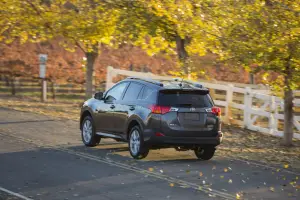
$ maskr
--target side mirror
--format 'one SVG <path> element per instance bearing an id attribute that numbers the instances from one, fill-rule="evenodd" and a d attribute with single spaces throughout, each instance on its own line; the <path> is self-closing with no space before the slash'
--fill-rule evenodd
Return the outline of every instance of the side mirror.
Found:
<path id="1" fill-rule="evenodd" d="M 102 100 L 103 96 L 103 92 L 97 92 L 96 94 L 95 92 L 94 98 L 100 100 Z"/>

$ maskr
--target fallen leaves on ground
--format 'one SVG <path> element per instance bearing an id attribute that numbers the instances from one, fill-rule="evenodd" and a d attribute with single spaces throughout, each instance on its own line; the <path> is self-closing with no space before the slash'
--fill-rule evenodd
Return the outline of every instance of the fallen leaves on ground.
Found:
<path id="1" fill-rule="evenodd" d="M 286 169 L 293 168 L 300 169 L 300 140 L 294 139 L 292 147 L 288 147 L 281 145 L 282 138 L 273 136 L 266 134 L 249 130 L 243 129 L 233 125 L 223 125 L 222 130 L 224 134 L 224 139 L 222 144 L 217 148 L 216 155 L 222 156 L 226 156 L 232 158 L 238 158 L 250 160 L 257 161 L 268 164 L 275 165 L 279 165 Z M 280 168 L 276 171 L 279 172 Z"/>
<path id="2" fill-rule="evenodd" d="M 152 168 L 147 169 L 151 172 L 155 169 Z"/>

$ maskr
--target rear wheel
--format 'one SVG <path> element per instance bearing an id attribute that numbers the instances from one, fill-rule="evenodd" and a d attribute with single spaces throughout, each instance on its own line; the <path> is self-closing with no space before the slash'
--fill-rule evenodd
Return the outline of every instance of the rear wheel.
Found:
<path id="1" fill-rule="evenodd" d="M 87 146 L 92 147 L 93 147 L 99 144 L 101 139 L 101 137 L 97 135 L 96 135 L 94 123 L 91 117 L 90 116 L 86 116 L 83 121 L 81 126 L 81 134 L 83 143 Z"/>
<path id="2" fill-rule="evenodd" d="M 206 148 L 197 147 L 194 151 L 196 156 L 197 156 L 198 159 L 206 160 L 210 160 L 214 155 L 215 151 L 215 147 L 204 147 Z"/>
<path id="3" fill-rule="evenodd" d="M 136 126 L 131 129 L 129 137 L 129 149 L 131 156 L 135 159 L 141 159 L 145 158 L 148 154 L 149 152 L 149 148 L 145 145 L 143 137 L 142 132 L 139 126 Z"/>

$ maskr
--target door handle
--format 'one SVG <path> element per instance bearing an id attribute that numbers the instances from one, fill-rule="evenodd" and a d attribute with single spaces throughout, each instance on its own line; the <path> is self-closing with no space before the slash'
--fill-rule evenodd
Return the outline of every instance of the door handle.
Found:
<path id="1" fill-rule="evenodd" d="M 135 107 L 134 106 L 130 106 L 129 110 L 131 111 L 135 110 Z"/>
<path id="2" fill-rule="evenodd" d="M 111 105 L 110 108 L 113 109 L 116 107 L 113 105 Z"/>

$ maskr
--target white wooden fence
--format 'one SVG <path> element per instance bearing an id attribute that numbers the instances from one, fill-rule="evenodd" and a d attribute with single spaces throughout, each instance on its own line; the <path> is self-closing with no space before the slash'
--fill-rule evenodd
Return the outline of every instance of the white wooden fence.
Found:
<path id="1" fill-rule="evenodd" d="M 268 90 L 260 90 L 254 87 L 238 87 L 234 84 L 219 84 L 200 81 L 200 83 L 211 90 L 211 94 L 213 97 L 215 104 L 223 109 L 223 114 L 222 118 L 225 123 L 239 125 L 251 130 L 267 133 L 276 136 L 283 137 L 283 131 L 279 129 L 279 121 L 284 121 L 283 109 L 284 111 L 284 103 L 282 99 L 278 97 L 270 95 Z M 173 80 L 175 77 L 167 76 L 160 76 L 150 73 L 146 73 L 115 69 L 112 67 L 108 67 L 107 72 L 106 89 L 108 89 L 114 85 L 113 79 L 118 75 L 140 77 L 164 81 Z M 294 116 L 294 138 L 300 139 L 300 114 Z M 300 99 L 294 99 L 294 108 L 300 109 Z M 215 94 L 215 91 L 222 91 L 224 98 Z M 236 118 L 233 113 L 238 113 L 241 118 Z M 264 123 L 257 123 L 259 119 Z"/>

